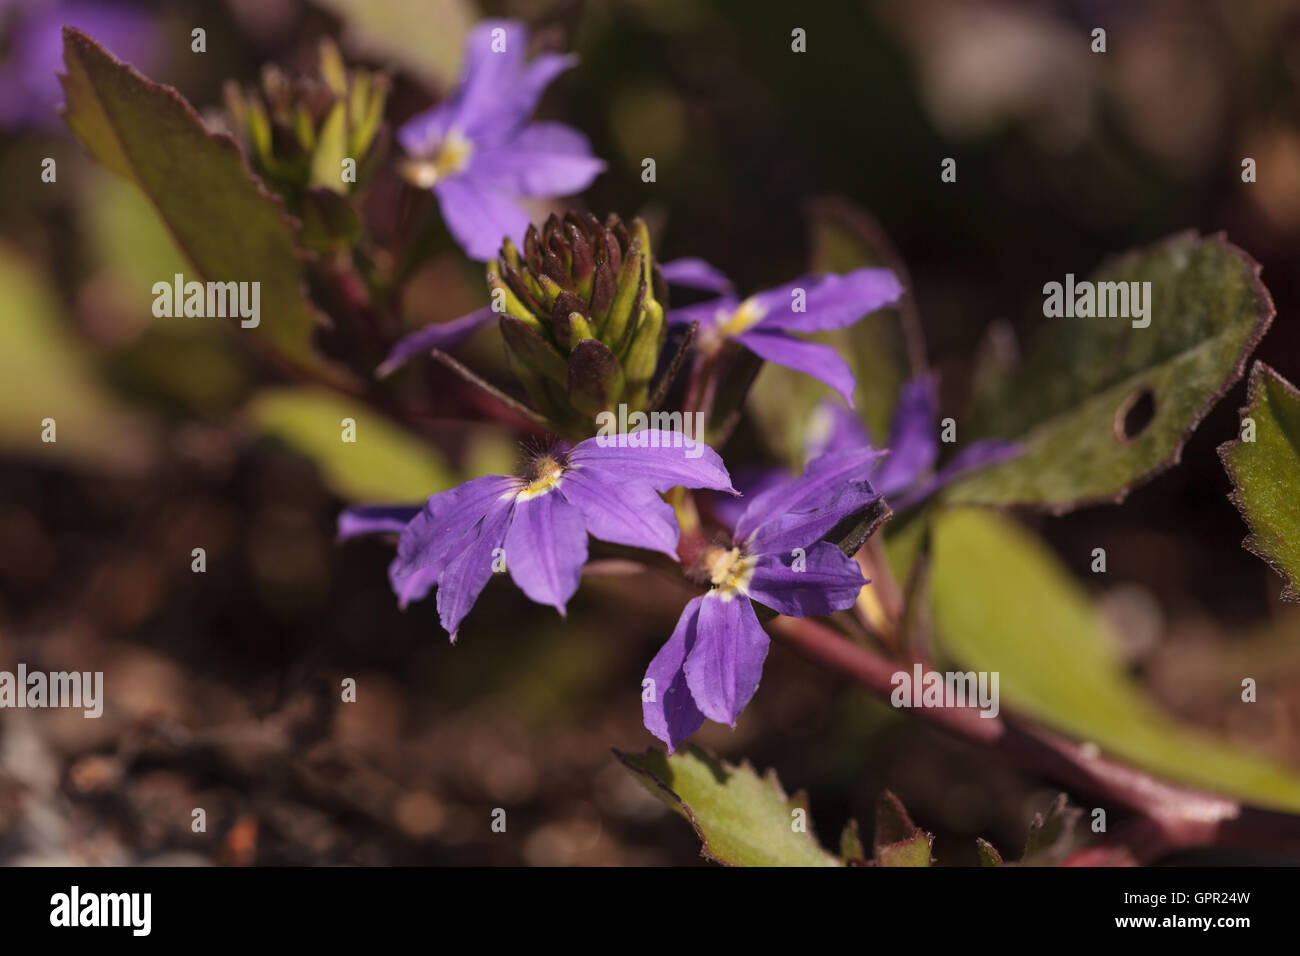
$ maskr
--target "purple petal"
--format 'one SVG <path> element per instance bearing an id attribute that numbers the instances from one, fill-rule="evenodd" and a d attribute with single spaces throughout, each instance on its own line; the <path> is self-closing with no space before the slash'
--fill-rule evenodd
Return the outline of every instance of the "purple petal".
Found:
<path id="1" fill-rule="evenodd" d="M 795 477 L 783 468 L 764 466 L 745 466 L 733 476 L 735 485 L 741 493 L 740 497 L 721 493 L 708 495 L 709 507 L 714 518 L 729 530 L 734 529 L 752 497 L 756 496 L 770 488 L 790 482 Z"/>
<path id="2" fill-rule="evenodd" d="M 443 563 L 420 568 L 414 571 L 408 571 L 395 557 L 388 567 L 388 577 L 391 589 L 398 598 L 399 607 L 404 609 L 411 604 L 424 600 L 437 584 L 443 570 Z"/>
<path id="3" fill-rule="evenodd" d="M 722 272 L 701 258 L 688 257 L 661 263 L 660 268 L 663 277 L 669 284 L 715 292 L 725 295 L 734 292 L 733 284 Z"/>
<path id="4" fill-rule="evenodd" d="M 382 533 L 401 533 L 405 528 L 422 510 L 421 505 L 413 506 L 365 506 L 346 508 L 340 514 L 337 521 L 338 537 L 340 541 L 363 535 Z"/>
<path id="5" fill-rule="evenodd" d="M 667 745 L 670 754 L 702 725 L 705 716 L 696 705 L 689 689 L 683 667 L 686 659 L 696 641 L 698 616 L 704 596 L 693 598 L 683 609 L 673 633 L 648 666 L 644 679 L 653 683 L 643 685 L 643 721 L 646 728 Z"/>
<path id="6" fill-rule="evenodd" d="M 801 515 L 807 512 L 838 514 L 837 520 L 857 510 L 876 496 L 867 479 L 882 453 L 868 448 L 863 448 L 825 454 L 807 464 L 802 476 L 774 486 L 754 496 L 736 526 L 735 533 L 737 541 L 748 540 L 758 529 L 787 515 Z"/>
<path id="7" fill-rule="evenodd" d="M 497 558 L 496 549 L 503 546 L 515 507 L 515 501 L 511 498 L 497 498 L 469 535 L 459 541 L 438 578 L 437 607 L 442 625 L 454 643 L 459 626 L 494 572 Z"/>
<path id="8" fill-rule="evenodd" d="M 478 24 L 466 39 L 465 64 L 461 84 L 453 96 L 450 108 L 450 122 L 465 132 L 479 145 L 494 145 L 508 138 L 532 113 L 546 87 L 562 72 L 576 63 L 576 57 L 551 54 L 541 55 L 525 66 L 524 57 L 528 38 L 525 26 L 517 21 L 487 20 Z M 504 49 L 493 49 L 496 31 L 504 31 Z"/>
<path id="9" fill-rule="evenodd" d="M 922 376 L 906 383 L 900 391 L 897 406 L 892 417 L 888 454 L 873 477 L 873 482 L 885 495 L 901 492 L 932 468 L 938 456 L 937 421 L 938 416 L 936 386 L 933 376 Z"/>
<path id="10" fill-rule="evenodd" d="M 769 638 L 759 623 L 750 600 L 740 595 L 724 597 L 716 590 L 704 596 L 700 607 L 694 643 L 687 656 L 684 667 L 688 686 L 697 707 L 709 719 L 732 726 L 757 689 L 769 644 Z"/>
<path id="11" fill-rule="evenodd" d="M 522 497 L 515 504 L 513 519 L 505 538 L 506 562 L 512 579 L 532 601 L 553 606 L 563 616 L 567 602 L 577 590 L 588 551 L 586 529 L 581 511 L 553 489 L 533 497 Z"/>
<path id="12" fill-rule="evenodd" d="M 803 550 L 803 554 L 770 554 L 760 557 L 747 588 L 753 599 L 785 615 L 799 617 L 825 615 L 852 605 L 866 582 L 859 564 L 830 542 L 819 542 Z"/>
<path id="13" fill-rule="evenodd" d="M 968 472 L 1016 457 L 1023 451 L 1023 446 L 1015 442 L 999 439 L 991 439 L 973 443 L 959 453 L 937 472 L 890 504 L 900 511 L 911 507 Z"/>
<path id="14" fill-rule="evenodd" d="M 679 530 L 673 508 L 648 486 L 632 483 L 611 484 L 589 469 L 578 468 L 567 471 L 561 483 L 560 490 L 564 497 L 581 511 L 588 533 L 599 540 L 661 552 L 675 560 Z"/>
<path id="15" fill-rule="evenodd" d="M 521 242 L 530 222 L 529 214 L 510 197 L 480 180 L 470 172 L 437 182 L 434 188 L 446 226 L 469 257 L 479 261 L 487 261 L 494 258 L 505 237 Z"/>
<path id="16" fill-rule="evenodd" d="M 873 312 L 897 301 L 903 291 L 898 279 L 889 269 L 863 268 L 843 275 L 830 274 L 820 278 L 806 277 L 754 296 L 757 303 L 766 311 L 758 326 L 764 329 L 809 332 L 840 328 L 853 324 Z M 799 299 L 795 294 L 798 289 L 803 289 L 802 311 L 794 311 Z"/>
<path id="17" fill-rule="evenodd" d="M 406 583 L 405 579 L 422 571 L 426 579 L 431 573 L 435 578 L 445 564 L 478 534 L 478 524 L 500 499 L 513 494 L 518 484 L 516 479 L 500 476 L 483 476 L 430 497 L 421 511 L 407 525 L 399 539 L 396 558 L 390 570 L 390 577 L 402 607 L 427 593 L 428 587 L 423 581 Z"/>
<path id="18" fill-rule="evenodd" d="M 534 123 L 524 128 L 517 136 L 498 145 L 475 154 L 472 161 L 474 174 L 514 195 L 551 197 L 572 195 L 583 190 L 607 167 L 604 162 L 593 155 L 587 138 L 575 129 L 558 123 Z"/>
<path id="19" fill-rule="evenodd" d="M 472 335 L 497 314 L 488 306 L 451 321 L 431 325 L 403 337 L 392 348 L 383 362 L 376 370 L 377 377 L 385 377 L 405 364 L 411 357 L 421 354 L 427 354 L 434 350 L 448 351 Z"/>
<path id="20" fill-rule="evenodd" d="M 669 310 L 665 318 L 669 325 L 686 326 L 698 321 L 703 329 L 716 325 L 720 313 L 725 316 L 734 312 L 739 307 L 739 300 L 729 293 L 719 298 L 679 308 Z"/>
<path id="21" fill-rule="evenodd" d="M 662 492 L 678 486 L 728 491 L 734 491 L 723 460 L 715 452 L 701 441 L 685 437 L 681 432 L 649 428 L 629 433 L 589 438 L 575 446 L 568 458 L 569 467 L 590 469 L 597 479 L 619 485 L 635 483 Z"/>
<path id="22" fill-rule="evenodd" d="M 852 370 L 835 348 L 829 345 L 804 341 L 779 331 L 765 331 L 760 326 L 738 335 L 737 340 L 763 359 L 808 375 L 826 384 L 840 394 L 849 405 L 853 405 L 853 393 L 856 383 Z"/>
<path id="23" fill-rule="evenodd" d="M 805 460 L 810 461 L 828 452 L 869 448 L 874 446 L 868 429 L 855 412 L 833 399 L 826 399 L 815 408 L 810 419 L 804 450 Z"/>
<path id="24" fill-rule="evenodd" d="M 849 482 L 824 504 L 805 510 L 791 511 L 762 522 L 747 539 L 736 538 L 744 543 L 751 554 L 786 554 L 797 548 L 806 549 L 823 538 L 846 517 L 865 508 L 881 497 L 867 481 Z"/>
<path id="25" fill-rule="evenodd" d="M 149 13 L 116 4 L 94 3 L 60 3 L 49 0 L 0 5 L 0 29 L 4 34 L 4 62 L 0 63 L 0 126 L 36 125 L 53 127 L 59 123 L 57 108 L 65 97 L 56 75 L 64 71 L 62 29 L 65 24 L 83 31 L 118 58 L 150 74 L 163 58 L 164 36 Z"/>
<path id="26" fill-rule="evenodd" d="M 396 137 L 403 150 L 409 155 L 424 157 L 434 155 L 450 130 L 454 118 L 453 103 L 442 103 L 413 116 L 397 130 Z"/>

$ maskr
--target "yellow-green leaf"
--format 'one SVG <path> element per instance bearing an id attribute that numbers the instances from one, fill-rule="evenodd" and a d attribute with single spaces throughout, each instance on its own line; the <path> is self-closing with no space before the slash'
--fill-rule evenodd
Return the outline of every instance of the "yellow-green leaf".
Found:
<path id="1" fill-rule="evenodd" d="M 741 866 L 841 866 L 839 859 L 822 848 L 813 835 L 806 799 L 788 797 L 772 771 L 762 778 L 747 763 L 736 766 L 716 760 L 694 746 L 669 756 L 654 747 L 637 756 L 614 752 L 620 761 L 633 772 L 647 789 L 690 823 L 703 843 L 702 854 L 718 863 Z"/>
<path id="2" fill-rule="evenodd" d="M 257 431 L 276 438 L 316 463 L 326 484 L 339 496 L 358 503 L 418 503 L 456 483 L 456 476 L 440 456 L 423 441 L 359 401 L 323 388 L 286 387 L 266 390 L 256 395 L 247 408 L 248 420 Z M 344 441 L 345 437 L 355 437 L 355 441 Z"/>
<path id="3" fill-rule="evenodd" d="M 1262 807 L 1300 813 L 1300 773 L 1203 732 L 1186 727 L 1160 708 L 1128 673 L 1113 652 L 1118 640 L 1048 546 L 1008 517 L 985 509 L 957 508 L 934 516 L 930 589 L 933 621 L 940 645 L 962 669 L 998 672 L 1001 707 L 1080 740 L 1096 744 L 1103 752 L 1180 783 L 1232 796 Z M 1224 674 L 1222 680 L 1238 688 L 1240 675 Z"/>

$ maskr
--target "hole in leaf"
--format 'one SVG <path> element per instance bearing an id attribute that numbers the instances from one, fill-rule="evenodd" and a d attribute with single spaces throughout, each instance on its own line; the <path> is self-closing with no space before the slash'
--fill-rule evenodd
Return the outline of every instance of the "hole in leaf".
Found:
<path id="1" fill-rule="evenodd" d="M 1127 442 L 1134 440 L 1145 431 L 1154 419 L 1156 411 L 1156 399 L 1154 390 L 1148 386 L 1142 386 L 1124 400 L 1115 413 L 1114 432 L 1118 441 Z"/>

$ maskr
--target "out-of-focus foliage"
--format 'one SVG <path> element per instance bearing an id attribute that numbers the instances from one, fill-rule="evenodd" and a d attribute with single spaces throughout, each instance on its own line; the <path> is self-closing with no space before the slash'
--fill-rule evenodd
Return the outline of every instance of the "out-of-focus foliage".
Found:
<path id="1" fill-rule="evenodd" d="M 0 349 L 0 441 L 7 449 L 111 469 L 138 468 L 154 441 L 149 428 L 97 379 L 83 345 L 65 328 L 56 297 L 21 253 L 0 242 L 0 302 L 4 302 L 4 345 Z M 54 420 L 53 442 L 42 442 L 45 418 Z"/>
<path id="2" fill-rule="evenodd" d="M 1124 669 L 1116 656 L 1117 638 L 1049 548 L 1006 516 L 987 510 L 959 508 L 941 512 L 934 520 L 930 589 L 933 620 L 940 646 L 963 668 L 999 673 L 1002 708 L 1097 746 L 1102 751 L 1179 782 L 1239 797 L 1258 806 L 1300 812 L 1300 773 L 1185 727 L 1156 705 Z M 1239 687 L 1240 674 L 1223 673 L 1222 681 Z"/>
<path id="3" fill-rule="evenodd" d="M 477 18 L 474 4 L 467 0 L 385 0 L 381 4 L 369 0 L 312 0 L 341 17 L 345 25 L 344 38 L 350 49 L 380 59 L 390 59 L 411 73 L 438 88 L 445 89 L 454 81 L 460 68 L 464 38 Z"/>
<path id="4" fill-rule="evenodd" d="M 387 503 L 417 503 L 455 483 L 456 474 L 431 446 L 379 414 L 366 411 L 363 405 L 324 388 L 286 387 L 265 390 L 254 397 L 248 408 L 249 421 L 259 432 L 276 437 L 317 464 L 328 487 L 344 499 L 360 502 Z M 350 420 L 354 441 L 342 440 Z"/>

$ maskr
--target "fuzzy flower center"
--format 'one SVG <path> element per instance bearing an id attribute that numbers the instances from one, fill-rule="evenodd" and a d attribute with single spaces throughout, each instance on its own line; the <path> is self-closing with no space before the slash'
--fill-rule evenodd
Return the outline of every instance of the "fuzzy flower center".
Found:
<path id="1" fill-rule="evenodd" d="M 555 458 L 550 455 L 543 455 L 533 461 L 525 478 L 526 483 L 517 496 L 518 500 L 526 500 L 545 494 L 557 485 L 564 473 L 564 466 Z"/>
<path id="2" fill-rule="evenodd" d="M 430 188 L 438 182 L 463 171 L 468 165 L 474 151 L 473 143 L 457 129 L 453 128 L 446 135 L 431 156 L 409 159 L 404 165 L 403 170 L 409 182 L 420 188 Z"/>
<path id="3" fill-rule="evenodd" d="M 747 586 L 753 575 L 754 565 L 753 559 L 742 555 L 740 548 L 734 547 L 727 549 L 715 546 L 708 549 L 701 560 L 720 598 L 724 600 L 729 600 L 739 594 L 747 594 Z"/>

